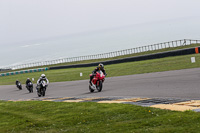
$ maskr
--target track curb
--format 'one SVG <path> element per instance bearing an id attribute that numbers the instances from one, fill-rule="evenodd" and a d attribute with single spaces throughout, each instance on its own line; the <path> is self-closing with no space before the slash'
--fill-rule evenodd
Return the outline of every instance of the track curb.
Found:
<path id="1" fill-rule="evenodd" d="M 42 101 L 61 102 L 92 102 L 108 104 L 113 103 L 129 104 L 141 106 L 146 107 L 151 107 L 155 108 L 171 110 L 176 111 L 184 111 L 191 110 L 196 112 L 200 112 L 200 100 L 194 100 L 169 98 L 130 98 L 112 97 L 60 97 L 54 98 L 50 97 L 46 97 L 46 98 L 25 99 L 11 100 L 6 100 L 9 101 L 15 101 L 13 102 L 22 101 Z"/>

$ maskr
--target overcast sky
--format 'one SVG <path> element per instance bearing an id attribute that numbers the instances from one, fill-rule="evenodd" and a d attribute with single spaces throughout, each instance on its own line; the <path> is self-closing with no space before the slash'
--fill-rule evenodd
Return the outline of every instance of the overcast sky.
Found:
<path id="1" fill-rule="evenodd" d="M 0 0 L 0 45 L 10 44 L 27 41 L 42 39 L 46 39 L 59 36 L 65 36 L 73 34 L 95 31 L 125 26 L 143 23 L 154 22 L 158 21 L 183 18 L 194 17 L 199 17 L 200 4 L 200 0 Z"/>

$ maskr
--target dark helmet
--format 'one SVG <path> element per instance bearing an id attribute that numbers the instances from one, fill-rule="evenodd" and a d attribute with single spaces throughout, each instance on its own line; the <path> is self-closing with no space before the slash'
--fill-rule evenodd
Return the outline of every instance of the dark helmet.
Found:
<path id="1" fill-rule="evenodd" d="M 103 69 L 104 67 L 104 66 L 101 62 L 98 66 L 99 69 Z"/>
<path id="2" fill-rule="evenodd" d="M 16 84 L 19 83 L 19 80 L 16 80 Z"/>

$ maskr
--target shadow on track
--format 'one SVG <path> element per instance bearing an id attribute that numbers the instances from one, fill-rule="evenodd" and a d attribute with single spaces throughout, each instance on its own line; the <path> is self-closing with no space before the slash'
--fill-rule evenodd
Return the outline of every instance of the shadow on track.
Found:
<path id="1" fill-rule="evenodd" d="M 85 95 L 92 94 L 90 95 L 100 93 L 108 91 L 109 90 L 103 90 L 100 92 L 97 91 L 91 92 L 82 93 L 81 95 Z"/>
<path id="2" fill-rule="evenodd" d="M 9 91 L 12 92 L 21 91 L 23 90 L 18 90 L 20 89 L 16 90 Z"/>
<path id="3" fill-rule="evenodd" d="M 27 93 L 23 93 L 22 95 L 31 94 L 33 93 L 25 92 Z"/>

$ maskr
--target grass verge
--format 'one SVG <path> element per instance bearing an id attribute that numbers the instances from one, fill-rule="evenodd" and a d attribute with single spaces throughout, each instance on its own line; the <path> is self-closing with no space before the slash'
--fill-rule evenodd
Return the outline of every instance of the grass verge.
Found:
<path id="1" fill-rule="evenodd" d="M 137 133 L 146 132 L 150 133 L 165 132 L 171 133 L 178 132 L 199 132 L 200 114 L 190 111 L 180 112 L 165 110 L 155 109 L 157 108 L 143 107 L 126 104 L 100 104 L 91 102 L 83 103 L 74 103 L 52 102 L 32 101 L 14 102 L 10 102 L 0 101 L 0 122 L 0 132 L 18 132 L 22 133 L 31 132 L 38 132 L 36 133 L 45 132 L 55 133 L 62 132 L 83 132 L 92 133 L 96 132 L 100 133 L 111 132 L 109 133 L 124 132 L 133 132 Z"/>
<path id="2" fill-rule="evenodd" d="M 108 75 L 108 77 L 137 74 L 145 73 L 158 72 L 164 71 L 175 70 L 191 68 L 195 68 L 200 67 L 200 54 L 191 54 L 193 55 L 188 55 L 172 57 L 157 59 L 142 61 L 123 63 L 111 65 L 106 65 L 105 68 Z M 0 77 L 0 85 L 9 85 L 14 84 L 17 79 L 22 83 L 24 84 L 27 78 L 33 78 L 35 79 L 34 83 L 35 83 L 42 73 L 45 73 L 50 82 L 55 82 L 68 81 L 89 79 L 89 75 L 93 70 L 96 67 L 86 67 L 82 68 L 72 68 L 68 69 L 50 70 L 43 72 L 29 73 L 25 74 L 14 75 L 10 76 Z M 191 57 L 195 57 L 196 59 L 196 63 L 191 63 Z M 84 73 L 82 77 L 80 77 L 80 73 Z"/>

